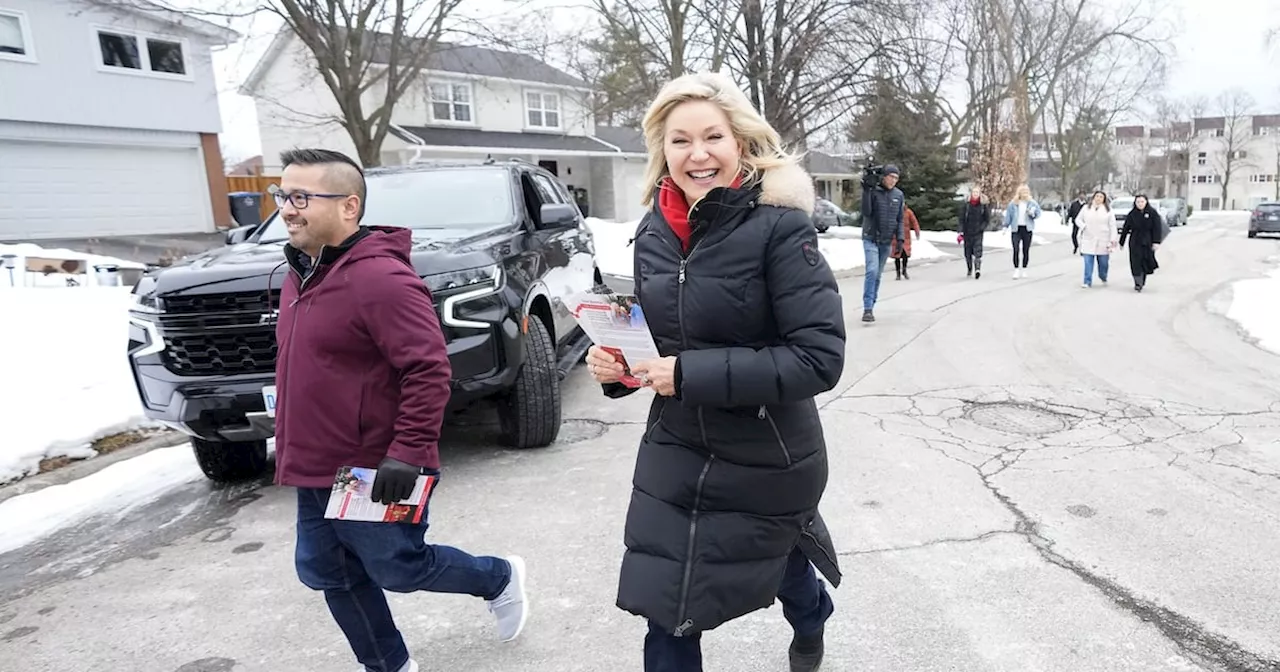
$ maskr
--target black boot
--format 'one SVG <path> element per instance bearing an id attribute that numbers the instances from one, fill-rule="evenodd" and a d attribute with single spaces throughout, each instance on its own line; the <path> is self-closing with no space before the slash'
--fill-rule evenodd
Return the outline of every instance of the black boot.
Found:
<path id="1" fill-rule="evenodd" d="M 803 637 L 795 634 L 789 648 L 790 672 L 814 672 L 818 670 L 823 660 L 824 653 L 823 628 L 814 635 Z"/>
<path id="2" fill-rule="evenodd" d="M 864 310 L 864 313 L 862 317 L 862 322 L 867 323 L 874 322 L 875 320 L 872 310 Z"/>
<path id="3" fill-rule="evenodd" d="M 896 275 L 895 280 L 901 280 L 903 273 L 902 263 L 902 259 L 898 258 L 894 258 L 895 271 Z"/>
<path id="4" fill-rule="evenodd" d="M 908 273 L 908 269 L 909 257 L 904 256 L 901 260 L 902 270 L 902 274 L 904 279 L 909 280 L 910 278 Z"/>

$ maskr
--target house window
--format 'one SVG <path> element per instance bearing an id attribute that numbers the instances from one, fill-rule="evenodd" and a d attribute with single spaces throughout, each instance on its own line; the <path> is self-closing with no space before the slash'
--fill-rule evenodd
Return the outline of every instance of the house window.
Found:
<path id="1" fill-rule="evenodd" d="M 100 64 L 105 70 L 187 76 L 184 42 L 178 40 L 113 29 L 96 29 L 95 35 L 100 57 Z"/>
<path id="2" fill-rule="evenodd" d="M 30 27 L 25 13 L 19 11 L 0 9 L 0 59 L 35 62 L 35 56 L 30 31 Z"/>
<path id="3" fill-rule="evenodd" d="M 955 157 L 957 162 L 963 163 L 967 163 L 969 160 L 969 149 L 966 147 L 960 147 L 956 149 L 956 153 Z"/>
<path id="4" fill-rule="evenodd" d="M 473 121 L 472 99 L 470 85 L 462 83 L 436 82 L 428 84 L 428 97 L 433 121 L 468 123 Z"/>
<path id="5" fill-rule="evenodd" d="M 1203 166 L 1207 164 L 1207 152 L 1198 152 L 1197 165 Z"/>
<path id="6" fill-rule="evenodd" d="M 558 94 L 530 91 L 526 95 L 527 122 L 529 127 L 542 128 L 560 128 L 560 99 Z"/>

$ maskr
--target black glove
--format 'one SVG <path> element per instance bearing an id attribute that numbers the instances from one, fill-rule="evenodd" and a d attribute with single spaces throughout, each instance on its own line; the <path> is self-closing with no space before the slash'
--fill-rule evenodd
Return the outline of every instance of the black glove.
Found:
<path id="1" fill-rule="evenodd" d="M 421 471 L 420 467 L 403 462 L 390 457 L 385 457 L 378 467 L 371 491 L 371 501 L 387 505 L 397 502 L 406 498 L 411 494 Z"/>

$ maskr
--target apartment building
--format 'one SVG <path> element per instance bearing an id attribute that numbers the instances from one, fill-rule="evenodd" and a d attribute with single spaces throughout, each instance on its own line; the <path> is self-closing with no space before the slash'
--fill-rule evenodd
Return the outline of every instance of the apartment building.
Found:
<path id="1" fill-rule="evenodd" d="M 1250 209 L 1263 202 L 1280 200 L 1280 113 L 1233 117 L 1198 117 L 1193 120 L 1194 132 L 1190 143 L 1189 186 L 1189 203 L 1201 210 L 1231 210 Z"/>

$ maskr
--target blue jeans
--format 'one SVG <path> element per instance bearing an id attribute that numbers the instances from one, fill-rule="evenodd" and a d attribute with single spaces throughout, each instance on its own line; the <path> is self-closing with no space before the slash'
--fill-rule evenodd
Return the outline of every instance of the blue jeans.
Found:
<path id="1" fill-rule="evenodd" d="M 505 589 L 511 574 L 510 564 L 497 557 L 475 557 L 453 547 L 426 544 L 425 535 L 428 526 L 425 515 L 420 524 L 326 520 L 324 516 L 330 488 L 298 488 L 297 542 L 295 556 L 296 570 L 303 585 L 323 591 L 329 610 L 346 637 L 358 661 L 370 672 L 397 672 L 411 657 L 392 616 L 383 591 L 404 592 L 422 591 L 468 594 L 492 600 Z"/>
<path id="2" fill-rule="evenodd" d="M 1088 254 L 1084 254 L 1084 274 L 1083 283 L 1088 286 L 1092 286 L 1092 281 L 1094 273 L 1095 257 L 1097 262 L 1098 272 L 1098 276 L 1103 282 L 1107 282 L 1109 271 L 1109 254 L 1100 255 Z"/>
<path id="3" fill-rule="evenodd" d="M 808 636 L 817 633 L 834 611 L 834 605 L 823 583 L 819 580 L 813 566 L 797 547 L 790 553 L 778 593 L 778 600 L 782 603 L 784 616 L 797 635 Z M 650 622 L 644 642 L 644 672 L 702 672 L 701 633 L 683 637 L 677 637 Z"/>
<path id="4" fill-rule="evenodd" d="M 863 239 L 866 272 L 864 278 L 863 306 L 866 311 L 872 310 L 877 300 L 882 275 L 891 251 L 891 243 L 880 244 L 873 240 Z"/>

